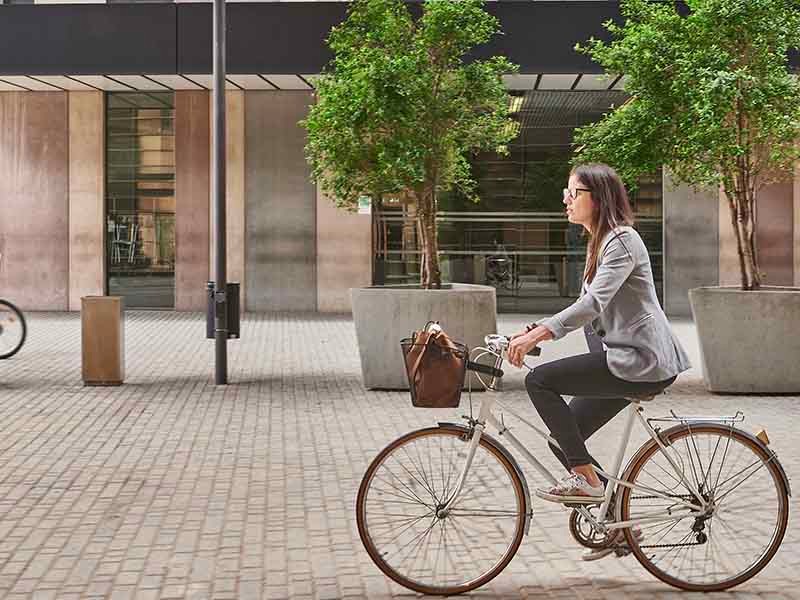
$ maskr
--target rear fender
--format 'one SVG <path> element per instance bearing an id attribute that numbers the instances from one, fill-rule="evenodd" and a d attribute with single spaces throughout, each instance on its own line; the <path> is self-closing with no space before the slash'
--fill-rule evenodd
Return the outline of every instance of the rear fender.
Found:
<path id="1" fill-rule="evenodd" d="M 736 428 L 736 432 L 754 443 L 763 450 L 768 457 L 768 461 L 773 462 L 777 467 L 788 494 L 791 498 L 791 489 L 790 482 L 784 468 L 778 459 L 777 454 L 754 435 L 746 431 Z M 622 478 L 624 480 L 628 478 L 632 467 L 643 453 L 650 451 L 651 447 L 656 445 L 655 441 L 650 439 L 642 446 L 630 460 L 624 471 Z M 660 432 L 659 436 L 664 444 L 668 446 L 672 444 L 672 439 L 675 434 L 688 428 L 690 426 L 683 424 L 679 424 Z M 711 425 L 725 427 L 718 422 L 713 421 L 703 422 L 698 421 L 691 424 L 693 426 L 709 426 Z"/>

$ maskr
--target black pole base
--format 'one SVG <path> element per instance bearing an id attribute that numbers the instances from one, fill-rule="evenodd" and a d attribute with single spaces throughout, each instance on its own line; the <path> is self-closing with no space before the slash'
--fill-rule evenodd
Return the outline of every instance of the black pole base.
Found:
<path id="1" fill-rule="evenodd" d="M 215 385 L 228 385 L 227 353 L 227 331 L 215 331 Z"/>

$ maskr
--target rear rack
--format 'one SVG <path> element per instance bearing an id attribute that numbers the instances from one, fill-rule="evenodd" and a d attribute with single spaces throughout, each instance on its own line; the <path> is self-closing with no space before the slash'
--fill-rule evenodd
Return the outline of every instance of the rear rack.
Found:
<path id="1" fill-rule="evenodd" d="M 721 423 L 731 425 L 743 422 L 745 418 L 744 413 L 738 411 L 732 416 L 690 416 L 678 415 L 672 409 L 669 416 L 647 418 L 648 423 L 657 422 L 673 422 L 687 424 L 691 424 L 709 422 Z"/>

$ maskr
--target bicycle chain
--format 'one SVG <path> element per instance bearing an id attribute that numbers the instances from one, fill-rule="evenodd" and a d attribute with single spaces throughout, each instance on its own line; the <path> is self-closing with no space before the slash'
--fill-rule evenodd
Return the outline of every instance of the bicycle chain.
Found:
<path id="1" fill-rule="evenodd" d="M 693 500 L 696 498 L 692 495 L 688 494 L 681 495 L 671 494 L 666 495 L 671 498 L 678 498 L 686 500 Z M 663 496 L 649 495 L 651 496 L 631 496 L 630 500 L 649 499 L 664 499 Z"/>
<path id="2" fill-rule="evenodd" d="M 702 545 L 704 544 L 696 541 L 691 543 L 671 544 L 661 544 L 639 545 L 639 549 L 652 548 L 664 548 L 687 547 Z M 678 498 L 686 500 L 694 500 L 694 495 L 677 495 L 669 494 L 668 497 Z M 663 496 L 632 496 L 631 499 L 663 499 Z"/>
<path id="3" fill-rule="evenodd" d="M 697 542 L 692 543 L 672 544 L 664 544 L 644 545 L 640 545 L 639 548 L 663 548 L 684 547 L 695 546 L 699 545 L 703 545 L 703 543 Z"/>

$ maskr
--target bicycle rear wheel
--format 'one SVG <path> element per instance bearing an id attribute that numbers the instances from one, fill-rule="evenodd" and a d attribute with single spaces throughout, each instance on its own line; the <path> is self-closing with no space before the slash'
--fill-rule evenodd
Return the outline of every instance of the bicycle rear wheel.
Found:
<path id="1" fill-rule="evenodd" d="M 469 443 L 468 434 L 463 430 L 435 427 L 411 432 L 397 439 L 378 454 L 365 473 L 359 489 L 356 508 L 359 534 L 370 557 L 387 576 L 404 587 L 424 594 L 447 595 L 467 592 L 487 583 L 506 567 L 518 549 L 524 535 L 527 506 L 524 485 L 513 465 L 493 443 L 482 437 L 460 495 L 449 513 L 443 516 L 440 510 L 452 495 L 464 464 Z"/>
<path id="2" fill-rule="evenodd" d="M 642 518 L 648 513 L 661 512 L 665 518 L 640 524 L 643 536 L 634 538 L 630 529 L 625 530 L 626 539 L 637 559 L 651 573 L 664 582 L 684 590 L 707 592 L 725 590 L 740 584 L 757 574 L 775 555 L 785 534 L 789 507 L 788 490 L 774 455 L 753 439 L 733 428 L 715 424 L 679 425 L 661 434 L 671 458 L 680 466 L 689 481 L 712 507 L 701 516 L 687 513 L 679 500 L 699 504 L 654 441 L 649 442 L 634 456 L 626 481 L 666 494 L 668 499 L 625 487 L 621 495 L 621 520 Z"/>
<path id="3" fill-rule="evenodd" d="M 27 330 L 25 319 L 21 311 L 11 303 L 5 300 L 0 300 L 0 359 L 4 359 L 9 358 L 17 353 L 22 346 L 26 338 Z"/>

